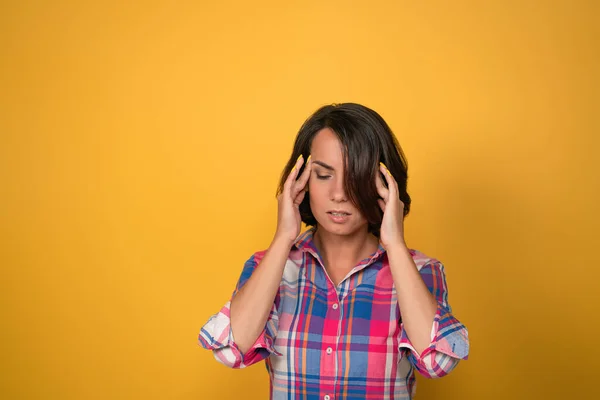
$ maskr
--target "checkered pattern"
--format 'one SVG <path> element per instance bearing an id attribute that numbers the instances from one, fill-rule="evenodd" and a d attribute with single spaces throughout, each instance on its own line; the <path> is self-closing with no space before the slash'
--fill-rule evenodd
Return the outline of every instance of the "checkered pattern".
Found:
<path id="1" fill-rule="evenodd" d="M 314 229 L 310 229 L 300 236 L 292 248 L 285 266 L 279 292 L 276 297 L 265 329 L 246 354 L 241 354 L 230 329 L 229 302 L 202 327 L 198 339 L 203 348 L 212 350 L 217 360 L 232 368 L 242 368 L 265 360 L 271 383 L 271 399 L 412 399 L 416 389 L 415 370 L 429 378 L 441 377 L 450 372 L 460 360 L 468 358 L 469 344 L 467 328 L 451 314 L 443 265 L 438 261 L 416 250 L 409 250 L 426 285 L 438 300 L 438 308 L 432 325 L 430 346 L 418 355 L 403 328 L 394 285 L 385 250 L 381 247 L 370 257 L 360 262 L 336 288 L 324 270 L 313 240 Z M 255 253 L 246 263 L 233 295 L 242 288 L 265 255 L 263 251 Z"/>

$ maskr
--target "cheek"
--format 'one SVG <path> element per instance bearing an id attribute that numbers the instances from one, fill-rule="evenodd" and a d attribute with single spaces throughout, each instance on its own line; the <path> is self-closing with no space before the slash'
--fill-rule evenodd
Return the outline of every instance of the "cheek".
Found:
<path id="1" fill-rule="evenodd" d="M 313 204 L 318 205 L 322 203 L 326 200 L 326 190 L 325 185 L 321 184 L 321 182 L 315 181 L 311 179 L 308 184 L 310 200 L 311 205 Z"/>
<path id="2" fill-rule="evenodd" d="M 319 186 L 315 178 L 311 177 L 308 182 L 307 187 L 308 185 L 308 190 L 311 194 L 312 196 L 313 192 L 316 196 L 318 194 L 319 190 Z"/>

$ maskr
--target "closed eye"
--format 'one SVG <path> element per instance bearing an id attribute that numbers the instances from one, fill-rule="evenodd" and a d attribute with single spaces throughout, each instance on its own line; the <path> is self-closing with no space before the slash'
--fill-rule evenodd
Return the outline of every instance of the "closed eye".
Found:
<path id="1" fill-rule="evenodd" d="M 317 174 L 317 179 L 323 180 L 327 179 L 331 177 L 331 175 L 321 175 Z"/>

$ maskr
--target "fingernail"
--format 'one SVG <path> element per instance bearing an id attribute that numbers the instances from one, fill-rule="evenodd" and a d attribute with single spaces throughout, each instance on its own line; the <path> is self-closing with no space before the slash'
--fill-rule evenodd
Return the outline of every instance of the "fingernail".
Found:
<path id="1" fill-rule="evenodd" d="M 313 155 L 309 155 L 309 156 L 306 162 L 308 165 L 308 163 L 310 160 L 312 156 Z"/>
<path id="2" fill-rule="evenodd" d="M 390 176 L 391 174 L 389 170 L 385 164 L 381 162 L 380 161 L 380 165 L 383 166 L 386 171 Z"/>
<path id="3" fill-rule="evenodd" d="M 297 159 L 296 162 L 297 162 L 302 158 L 302 154 L 300 154 Z"/>

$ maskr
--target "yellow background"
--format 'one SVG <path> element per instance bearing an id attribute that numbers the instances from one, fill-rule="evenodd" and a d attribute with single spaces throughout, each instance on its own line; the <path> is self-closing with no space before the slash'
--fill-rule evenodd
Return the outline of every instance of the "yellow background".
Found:
<path id="1" fill-rule="evenodd" d="M 599 147 L 599 7 L 595 1 L 359 1 L 237 2 L 59 2 L 3 1 L 0 6 L 0 180 L 1 349 L 0 398 L 13 399 L 266 399 L 269 384 L 263 364 L 242 371 L 225 369 L 195 343 L 200 326 L 229 298 L 244 261 L 255 251 L 268 247 L 276 222 L 275 187 L 302 121 L 318 107 L 326 103 L 354 101 L 374 108 L 389 122 L 408 156 L 413 209 L 405 224 L 409 245 L 444 261 L 447 269 L 451 306 L 470 331 L 472 354 L 450 376 L 436 381 L 419 380 L 417 396 L 422 399 L 544 399 L 589 398 L 597 392 L 598 361 L 599 177 L 596 159 Z"/>

